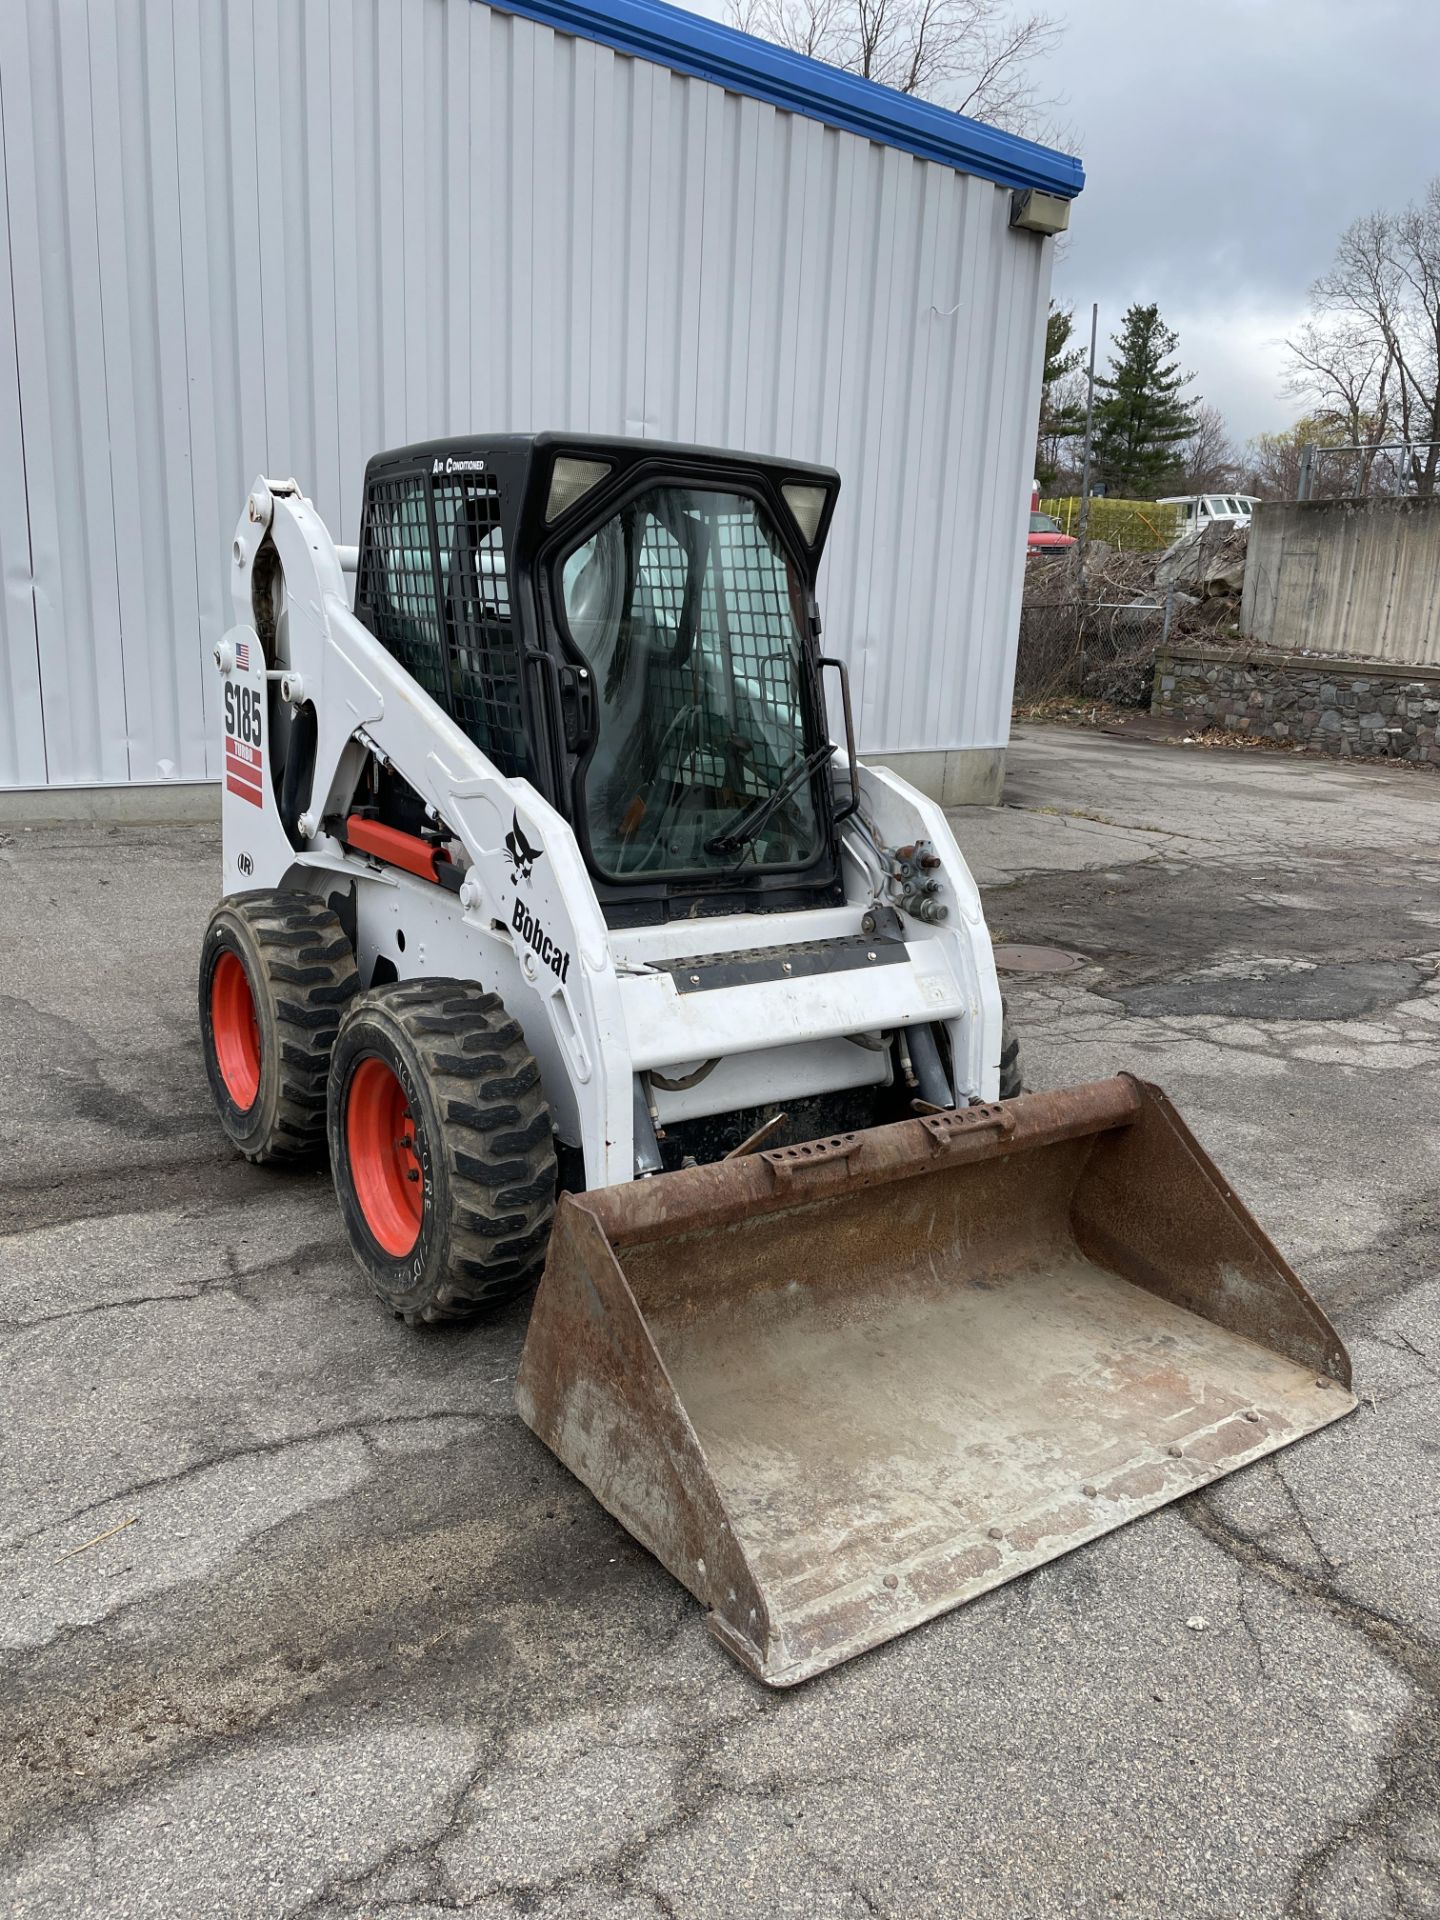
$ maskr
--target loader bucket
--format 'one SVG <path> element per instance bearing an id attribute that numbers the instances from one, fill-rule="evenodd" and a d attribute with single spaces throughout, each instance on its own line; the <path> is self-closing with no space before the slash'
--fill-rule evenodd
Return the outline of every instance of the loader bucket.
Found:
<path id="1" fill-rule="evenodd" d="M 774 1686 L 801 1681 L 1327 1424 L 1354 1408 L 1348 1356 L 1328 1322 L 1159 1090 L 1125 1076 L 683 1171 L 562 1200 L 516 1386 L 521 1416 L 639 1541 L 708 1608 L 711 1629 L 745 1666 Z"/>

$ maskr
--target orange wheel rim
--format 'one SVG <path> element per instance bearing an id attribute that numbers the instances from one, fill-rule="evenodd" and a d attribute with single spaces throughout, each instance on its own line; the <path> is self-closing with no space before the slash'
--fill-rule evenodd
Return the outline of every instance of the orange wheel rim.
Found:
<path id="1" fill-rule="evenodd" d="M 211 978 L 210 999 L 211 1023 L 215 1053 L 221 1077 L 229 1097 L 241 1112 L 248 1112 L 257 1098 L 260 1079 L 260 1036 L 253 995 L 243 963 L 233 952 L 225 951 L 218 958 Z"/>
<path id="2" fill-rule="evenodd" d="M 346 1146 L 351 1178 L 358 1204 L 370 1234 L 385 1253 L 401 1259 L 411 1252 L 419 1238 L 423 1209 L 423 1175 L 416 1149 L 416 1127 L 404 1087 L 390 1066 L 376 1055 L 363 1057 L 351 1076 L 346 1099 Z"/>

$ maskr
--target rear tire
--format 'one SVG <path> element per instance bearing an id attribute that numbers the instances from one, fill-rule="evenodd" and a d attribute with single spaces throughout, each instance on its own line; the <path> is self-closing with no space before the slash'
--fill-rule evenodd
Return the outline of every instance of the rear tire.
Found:
<path id="1" fill-rule="evenodd" d="M 312 896 L 303 893 L 256 891 L 229 897 L 213 913 L 202 944 L 199 984 L 199 1015 L 207 1075 L 223 1128 L 237 1149 L 254 1162 L 304 1161 L 324 1153 L 325 1101 L 330 1052 L 344 1009 L 359 987 L 354 954 L 336 914 Z"/>
<path id="2" fill-rule="evenodd" d="M 346 1015 L 334 1048 L 329 1079 L 328 1130 L 336 1191 L 356 1258 L 380 1297 L 408 1324 L 432 1324 L 489 1311 L 533 1286 L 544 1263 L 555 1205 L 556 1162 L 550 1113 L 541 1089 L 539 1067 L 498 996 L 461 981 L 390 982 L 359 997 Z"/>
<path id="3" fill-rule="evenodd" d="M 1002 1021 L 1002 1046 L 999 1073 L 999 1096 L 1002 1100 L 1015 1097 L 1024 1091 L 1019 1041 L 1006 1016 Z"/>

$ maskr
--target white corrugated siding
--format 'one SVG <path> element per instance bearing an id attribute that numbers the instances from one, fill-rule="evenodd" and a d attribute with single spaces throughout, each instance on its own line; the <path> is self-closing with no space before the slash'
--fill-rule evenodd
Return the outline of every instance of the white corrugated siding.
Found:
<path id="1" fill-rule="evenodd" d="M 0 785 L 208 777 L 216 772 L 207 648 L 228 620 L 225 554 L 255 472 L 297 476 L 341 540 L 356 539 L 364 459 L 373 451 L 434 434 L 554 427 L 694 440 L 833 463 L 845 479 L 824 585 L 827 643 L 850 659 L 862 745 L 873 751 L 995 746 L 1006 740 L 1050 246 L 1008 229 L 1008 190 L 464 0 L 7 0 L 0 8 L 0 127 L 8 293 L 0 276 Z"/>

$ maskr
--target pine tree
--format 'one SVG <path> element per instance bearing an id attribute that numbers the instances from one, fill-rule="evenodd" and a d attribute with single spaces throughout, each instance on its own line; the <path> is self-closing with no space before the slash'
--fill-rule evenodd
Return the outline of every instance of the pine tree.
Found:
<path id="1" fill-rule="evenodd" d="M 1078 373 L 1084 358 L 1083 348 L 1069 346 L 1074 326 L 1073 311 L 1056 305 L 1052 299 L 1047 321 L 1035 469 L 1042 488 L 1053 487 L 1059 470 L 1062 443 L 1083 433 L 1085 414 L 1083 377 Z"/>
<path id="2" fill-rule="evenodd" d="M 1124 497 L 1153 498 L 1175 479 L 1181 463 L 1180 446 L 1194 431 L 1197 399 L 1180 397 L 1194 375 L 1182 373 L 1174 356 L 1178 336 L 1161 321 L 1157 306 L 1136 304 L 1126 311 L 1120 333 L 1114 336 L 1109 373 L 1097 376 L 1094 439 L 1095 465 L 1108 493 Z"/>

